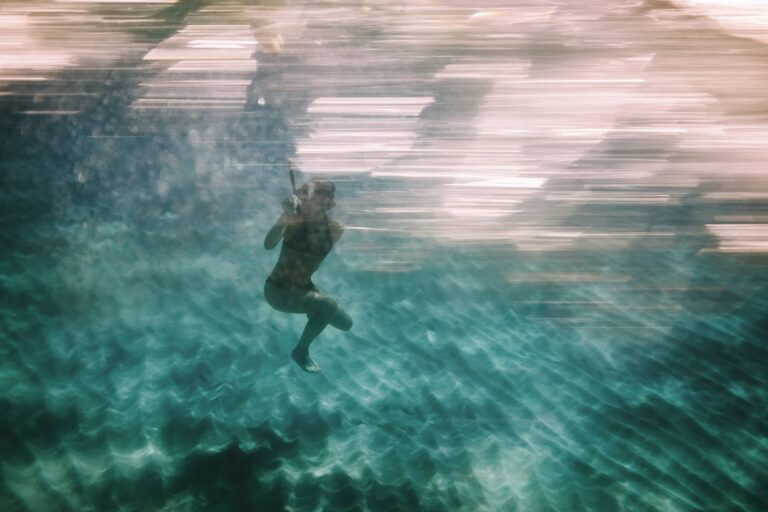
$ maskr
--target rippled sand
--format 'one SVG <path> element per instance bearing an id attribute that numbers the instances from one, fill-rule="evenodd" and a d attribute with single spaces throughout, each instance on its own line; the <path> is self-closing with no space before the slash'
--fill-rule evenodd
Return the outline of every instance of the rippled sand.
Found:
<path id="1" fill-rule="evenodd" d="M 759 26 L 734 23 L 734 15 L 664 2 L 531 1 L 477 6 L 459 2 L 341 3 L 253 6 L 246 2 L 37 2 L 0 5 L 0 222 L 0 511 L 202 510 L 671 511 L 768 509 L 766 255 L 768 248 L 768 182 L 765 178 L 765 46 Z M 316 277 L 317 284 L 340 301 L 356 322 L 350 333 L 327 329 L 311 348 L 322 374 L 302 373 L 289 355 L 306 319 L 275 312 L 265 304 L 261 288 L 276 258 L 261 243 L 290 189 L 284 161 L 295 156 L 306 177 L 325 176 L 337 182 L 337 217 L 348 229 Z"/>

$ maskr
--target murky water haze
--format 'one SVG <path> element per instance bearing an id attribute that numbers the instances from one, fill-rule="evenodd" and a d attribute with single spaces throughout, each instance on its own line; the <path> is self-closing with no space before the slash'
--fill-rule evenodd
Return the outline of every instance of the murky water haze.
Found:
<path id="1" fill-rule="evenodd" d="M 766 257 L 768 234 L 766 159 L 766 48 L 760 6 L 738 3 L 638 1 L 418 2 L 70 2 L 38 1 L 0 4 L 1 250 L 2 507 L 11 510 L 404 510 L 763 510 L 766 505 Z M 349 334 L 328 328 L 312 347 L 322 375 L 304 375 L 288 358 L 304 319 L 277 313 L 265 305 L 261 286 L 276 258 L 261 243 L 290 190 L 286 159 L 295 159 L 305 178 L 322 175 L 338 184 L 336 216 L 348 229 L 315 281 L 342 303 L 356 321 Z"/>

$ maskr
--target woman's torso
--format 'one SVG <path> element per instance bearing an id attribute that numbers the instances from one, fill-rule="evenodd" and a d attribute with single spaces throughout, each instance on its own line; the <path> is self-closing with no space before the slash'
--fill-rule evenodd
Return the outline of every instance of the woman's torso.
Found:
<path id="1" fill-rule="evenodd" d="M 311 276 L 316 271 L 331 249 L 335 242 L 331 226 L 331 221 L 327 219 L 315 222 L 311 222 L 305 219 L 294 225 L 286 227 L 283 239 L 280 256 L 276 265 L 269 277 L 272 282 L 280 285 L 296 287 L 307 287 L 311 285 Z"/>

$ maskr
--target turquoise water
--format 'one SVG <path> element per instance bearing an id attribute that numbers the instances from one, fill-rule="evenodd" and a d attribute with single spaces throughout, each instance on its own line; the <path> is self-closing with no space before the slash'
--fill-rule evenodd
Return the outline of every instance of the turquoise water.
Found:
<path id="1" fill-rule="evenodd" d="M 544 163 L 538 173 L 475 174 L 489 189 L 450 174 L 417 179 L 403 169 L 451 170 L 461 163 L 429 160 L 453 145 L 486 152 L 474 173 L 514 142 L 466 121 L 499 108 L 505 85 L 427 80 L 449 61 L 477 74 L 493 58 L 508 60 L 494 39 L 421 49 L 417 56 L 381 43 L 373 27 L 342 17 L 351 38 L 381 60 L 376 68 L 345 60 L 350 38 L 330 50 L 341 66 L 318 72 L 312 48 L 281 56 L 256 53 L 261 67 L 248 84 L 248 102 L 232 110 L 134 109 L 157 71 L 130 54 L 114 70 L 83 66 L 57 72 L 47 82 L 16 83 L 2 99 L 0 279 L 0 510 L 207 510 L 402 510 L 461 511 L 764 510 L 768 507 L 766 259 L 763 251 L 722 251 L 727 239 L 712 224 L 761 224 L 767 204 L 758 196 L 731 197 L 764 186 L 758 174 L 737 189 L 729 178 L 699 170 L 715 156 L 696 154 L 695 135 L 626 134 L 626 118 L 593 142 L 553 144 L 542 131 L 522 135 L 522 161 Z M 350 333 L 327 329 L 311 348 L 322 374 L 306 375 L 288 357 L 306 319 L 270 310 L 261 289 L 277 255 L 263 250 L 262 241 L 290 190 L 283 161 L 303 152 L 315 98 L 343 94 L 302 90 L 296 75 L 342 82 L 360 78 L 352 97 L 430 97 L 432 102 L 409 120 L 415 124 L 413 146 L 380 162 L 379 152 L 327 176 L 337 183 L 337 217 L 348 231 L 316 276 L 315 282 L 340 301 L 356 322 Z M 630 8 L 621 20 L 642 33 L 610 36 L 654 46 L 654 35 L 679 32 Z M 730 99 L 720 97 L 691 122 L 691 110 L 659 110 L 687 128 L 719 126 Z M 540 47 L 520 47 L 517 35 L 512 46 L 531 59 L 531 77 L 546 77 L 552 56 Z M 597 18 L 551 19 L 563 38 L 606 49 L 614 43 L 573 36 L 572 28 Z M 169 12 L 154 44 L 172 36 L 194 9 Z M 533 192 L 511 189 L 502 178 L 535 179 L 547 181 Z M 672 53 L 657 48 L 660 62 L 642 78 L 651 83 Z M 498 216 L 493 204 L 515 195 L 514 212 Z M 742 148 L 742 170 L 761 165 L 758 156 Z M 572 195 L 603 190 L 616 194 L 571 202 Z M 570 129 L 580 113 L 561 111 L 558 124 Z M 311 155 L 304 152 L 302 181 L 313 173 Z M 391 84 L 381 66 L 395 69 L 401 82 Z M 600 56 L 577 57 L 581 71 Z M 636 176 L 649 165 L 670 172 Z M 403 21 L 405 35 L 427 37 Z M 446 214 L 453 200 L 465 210 Z M 648 194 L 635 202 L 625 190 Z M 536 16 L 545 1 L 526 7 Z"/>
<path id="2" fill-rule="evenodd" d="M 402 273 L 376 273 L 357 269 L 354 254 L 332 255 L 316 280 L 342 301 L 357 323 L 349 334 L 328 329 L 312 350 L 324 373 L 317 377 L 302 373 L 288 357 L 302 324 L 301 318 L 278 314 L 265 305 L 260 288 L 274 257 L 259 246 L 276 205 L 243 205 L 200 216 L 199 210 L 146 213 L 138 189 L 122 196 L 137 203 L 122 211 L 92 212 L 67 218 L 63 214 L 20 217 L 7 230 L 3 274 L 3 479 L 5 507 L 35 510 L 239 510 L 319 509 L 534 510 L 621 510 L 762 509 L 765 504 L 765 397 L 764 296 L 754 285 L 750 296 L 726 299 L 717 292 L 656 292 L 652 283 L 684 273 L 714 286 L 756 274 L 729 261 L 698 262 L 670 251 L 613 253 L 597 262 L 573 257 L 532 258 L 501 248 L 414 247 L 407 239 L 391 240 L 404 250 L 433 250 L 433 257 L 420 269 Z M 521 274 L 575 268 L 629 273 L 633 287 L 620 283 L 505 283 L 502 275 L 510 259 Z M 339 202 L 354 191 L 340 187 Z M 347 233 L 350 244 L 364 235 Z"/>

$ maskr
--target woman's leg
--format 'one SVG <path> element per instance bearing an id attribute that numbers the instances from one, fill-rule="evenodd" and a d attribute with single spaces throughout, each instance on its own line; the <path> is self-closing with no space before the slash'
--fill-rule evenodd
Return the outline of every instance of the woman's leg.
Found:
<path id="1" fill-rule="evenodd" d="M 320 369 L 309 356 L 309 348 L 311 344 L 329 323 L 340 330 L 349 330 L 352 326 L 352 319 L 332 298 L 319 290 L 308 291 L 294 288 L 283 288 L 267 285 L 265 289 L 265 293 L 268 303 L 277 310 L 292 313 L 306 313 L 308 321 L 296 346 L 292 352 L 292 356 L 302 369 L 311 373 L 318 373 Z"/>
<path id="2" fill-rule="evenodd" d="M 310 373 L 316 373 L 320 372 L 320 368 L 312 359 L 309 354 L 309 346 L 325 328 L 328 322 L 319 315 L 311 315 L 297 344 L 292 351 L 291 356 L 302 369 Z"/>
<path id="3" fill-rule="evenodd" d="M 353 324 L 353 321 L 349 314 L 340 306 L 337 306 L 337 310 L 336 313 L 329 323 L 334 327 L 340 330 L 346 331 L 350 330 Z"/>
<path id="4" fill-rule="evenodd" d="M 336 312 L 329 321 L 329 324 L 340 330 L 346 331 L 350 330 L 353 324 L 353 321 L 351 317 L 341 306 L 336 303 Z M 315 287 L 315 291 L 319 294 L 319 297 L 324 297 L 332 300 L 329 295 L 325 293 L 325 291 L 319 288 Z M 307 313 L 308 318 L 311 313 Z"/>
<path id="5" fill-rule="evenodd" d="M 311 291 L 302 298 L 303 308 L 307 314 L 308 320 L 303 332 L 296 346 L 292 352 L 292 356 L 302 369 L 311 373 L 316 373 L 321 370 L 309 355 L 309 348 L 311 344 L 329 323 L 335 327 L 348 331 L 352 325 L 352 321 L 348 314 L 330 297 L 318 291 Z"/>

